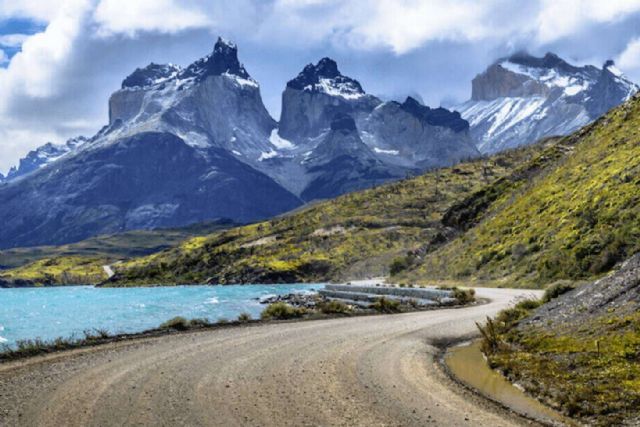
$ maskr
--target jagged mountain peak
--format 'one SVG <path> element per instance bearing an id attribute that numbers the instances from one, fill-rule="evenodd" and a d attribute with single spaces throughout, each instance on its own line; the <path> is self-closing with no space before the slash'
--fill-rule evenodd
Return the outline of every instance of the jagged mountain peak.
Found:
<path id="1" fill-rule="evenodd" d="M 55 161 L 65 155 L 73 152 L 84 144 L 90 140 L 82 135 L 77 137 L 72 138 L 61 144 L 56 144 L 48 142 L 37 148 L 31 151 L 24 157 L 20 159 L 18 165 L 11 167 L 4 180 L 9 181 L 25 176 Z"/>
<path id="2" fill-rule="evenodd" d="M 216 75 L 229 74 L 237 76 L 243 79 L 250 79 L 250 76 L 244 67 L 239 61 L 238 56 L 238 49 L 236 44 L 219 37 L 214 47 L 213 52 L 205 57 L 198 60 L 189 66 L 181 73 L 180 78 L 186 78 L 195 77 L 199 79 L 203 79 L 211 75 Z"/>
<path id="3" fill-rule="evenodd" d="M 555 69 L 572 73 L 579 72 L 582 68 L 573 66 L 556 54 L 548 51 L 543 57 L 537 57 L 532 55 L 525 51 L 520 51 L 508 57 L 498 61 L 498 63 L 505 62 L 505 61 L 527 67 L 550 69 Z"/>
<path id="4" fill-rule="evenodd" d="M 138 68 L 131 74 L 124 79 L 122 83 L 122 88 L 133 88 L 140 87 L 140 88 L 152 86 L 167 80 L 175 76 L 182 71 L 181 67 L 173 64 L 156 64 L 152 62 L 144 68 Z"/>
<path id="5" fill-rule="evenodd" d="M 410 96 L 399 106 L 402 110 L 408 113 L 430 125 L 435 126 L 447 127 L 451 129 L 455 132 L 460 132 L 468 130 L 469 124 L 466 120 L 462 119 L 460 113 L 456 111 L 451 111 L 441 107 L 435 108 L 433 109 L 422 104 L 411 96 Z"/>
<path id="6" fill-rule="evenodd" d="M 349 99 L 354 99 L 362 97 L 365 93 L 358 81 L 341 74 L 335 61 L 327 57 L 320 59 L 317 64 L 307 64 L 298 76 L 287 83 L 287 87 L 289 88 L 316 93 L 322 93 L 334 96 L 338 96 Z"/>
<path id="7" fill-rule="evenodd" d="M 233 43 L 219 36 L 212 52 L 206 56 L 197 60 L 185 69 L 177 65 L 171 64 L 161 64 L 151 63 L 145 67 L 137 69 L 122 82 L 122 89 L 143 89 L 161 87 L 163 83 L 173 80 L 192 80 L 201 81 L 212 75 L 221 75 L 225 74 L 235 76 L 252 83 L 257 86 L 256 82 L 252 79 L 238 58 L 238 47 Z"/>

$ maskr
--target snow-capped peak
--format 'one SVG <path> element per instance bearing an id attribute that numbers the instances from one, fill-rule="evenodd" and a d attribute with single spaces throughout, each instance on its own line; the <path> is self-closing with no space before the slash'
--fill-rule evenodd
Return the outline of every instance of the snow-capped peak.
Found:
<path id="1" fill-rule="evenodd" d="M 542 84 L 549 88 L 561 87 L 567 96 L 573 96 L 589 88 L 595 81 L 597 76 L 585 70 L 576 69 L 575 71 L 566 67 L 547 67 L 536 64 L 530 64 L 514 61 L 510 58 L 499 62 L 500 67 L 513 73 L 525 76 Z M 563 60 L 562 64 L 566 64 Z"/>
<path id="2" fill-rule="evenodd" d="M 359 99 L 366 95 L 358 81 L 341 74 L 335 61 L 326 57 L 320 60 L 317 64 L 308 64 L 297 77 L 287 83 L 287 87 L 308 92 L 317 93 L 323 93 L 332 96 L 341 97 L 345 99 Z"/>
<path id="3" fill-rule="evenodd" d="M 62 144 L 56 144 L 49 142 L 29 152 L 24 158 L 20 159 L 18 166 L 13 166 L 9 171 L 5 179 L 9 181 L 25 175 L 45 166 L 59 159 L 65 155 L 74 152 L 90 140 L 80 135 L 79 137 L 72 138 Z"/>
<path id="4" fill-rule="evenodd" d="M 215 51 L 217 51 L 221 52 L 226 49 L 230 49 L 237 50 L 237 46 L 235 43 L 220 36 L 219 36 L 217 40 L 217 42 L 214 48 Z"/>
<path id="5" fill-rule="evenodd" d="M 238 50 L 236 44 L 219 37 L 215 45 L 212 53 L 196 61 L 178 75 L 179 79 L 195 78 L 198 80 L 202 80 L 211 75 L 216 75 L 231 74 L 247 80 L 251 78 L 243 65 L 238 61 Z"/>
<path id="6" fill-rule="evenodd" d="M 178 65 L 170 64 L 158 64 L 152 63 L 143 68 L 138 68 L 122 82 L 122 89 L 131 90 L 164 88 L 166 83 L 175 82 L 179 86 L 185 83 L 203 80 L 212 75 L 221 75 L 229 77 L 241 87 L 258 87 L 257 82 L 253 80 L 238 59 L 238 49 L 234 43 L 219 37 L 212 52 L 208 55 L 199 59 L 184 69 Z"/>

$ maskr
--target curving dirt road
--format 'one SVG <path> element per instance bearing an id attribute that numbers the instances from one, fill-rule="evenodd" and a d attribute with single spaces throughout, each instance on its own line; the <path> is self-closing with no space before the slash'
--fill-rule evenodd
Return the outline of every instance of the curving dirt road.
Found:
<path id="1" fill-rule="evenodd" d="M 451 426 L 504 426 L 530 424 L 468 392 L 448 379 L 434 360 L 438 350 L 430 344 L 447 338 L 459 338 L 475 333 L 475 322 L 495 313 L 517 297 L 534 292 L 500 289 L 478 289 L 478 295 L 492 299 L 491 303 L 470 308 L 441 310 L 388 316 L 375 316 L 263 325 L 179 334 L 127 343 L 119 343 L 19 362 L 0 365 L 0 426 L 231 426 L 236 425 L 259 426 L 384 426 L 442 425 Z"/>

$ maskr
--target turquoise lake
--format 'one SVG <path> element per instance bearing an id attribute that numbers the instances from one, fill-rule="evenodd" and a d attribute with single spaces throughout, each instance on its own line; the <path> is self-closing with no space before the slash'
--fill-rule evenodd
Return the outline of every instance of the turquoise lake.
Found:
<path id="1" fill-rule="evenodd" d="M 260 303 L 260 298 L 297 292 L 311 292 L 321 289 L 324 285 L 291 284 L 285 285 L 186 286 L 145 288 L 97 288 L 89 286 L 42 288 L 0 289 L 0 344 L 11 344 L 20 339 L 53 339 L 59 337 L 81 336 L 84 330 L 105 329 L 112 333 L 138 332 L 159 326 L 163 322 L 175 316 L 182 316 L 186 318 L 206 318 L 212 321 L 222 319 L 235 320 L 241 312 L 248 312 L 257 319 L 266 305 Z"/>

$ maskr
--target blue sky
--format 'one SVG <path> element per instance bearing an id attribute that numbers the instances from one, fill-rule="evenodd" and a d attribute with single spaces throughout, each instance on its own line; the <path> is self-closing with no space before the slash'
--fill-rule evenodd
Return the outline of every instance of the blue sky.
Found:
<path id="1" fill-rule="evenodd" d="M 280 97 L 286 83 L 307 64 L 328 55 L 336 60 L 342 72 L 359 80 L 366 91 L 387 99 L 418 95 L 429 105 L 454 105 L 470 97 L 470 80 L 496 59 L 522 49 L 540 55 L 550 50 L 577 64 L 601 64 L 611 57 L 633 81 L 640 82 L 640 0 L 362 0 L 218 0 L 0 0 L 0 172 L 4 172 L 28 151 L 48 141 L 59 142 L 78 134 L 91 135 L 107 122 L 107 99 L 126 75 L 139 66 L 154 62 L 171 62 L 185 65 L 210 52 L 219 34 L 238 43 L 240 58 L 251 75 L 260 82 L 264 103 L 277 120 L 280 109 Z"/>

